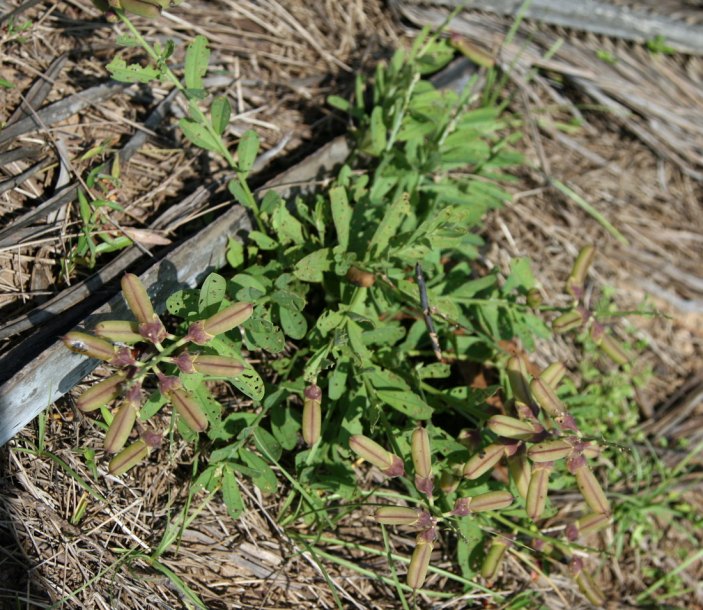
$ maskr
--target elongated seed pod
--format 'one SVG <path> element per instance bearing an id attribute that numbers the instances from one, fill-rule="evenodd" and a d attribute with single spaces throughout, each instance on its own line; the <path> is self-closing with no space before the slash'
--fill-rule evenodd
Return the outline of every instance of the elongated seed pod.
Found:
<path id="1" fill-rule="evenodd" d="M 431 497 L 433 490 L 433 482 L 431 458 L 431 451 L 428 432 L 425 427 L 418 427 L 413 431 L 411 441 L 411 454 L 415 471 L 415 483 L 417 490 Z"/>
<path id="2" fill-rule="evenodd" d="M 407 578 L 407 584 L 414 590 L 421 588 L 425 580 L 429 565 L 433 548 L 433 543 L 420 540 L 417 544 L 413 552 L 408 569 Z"/>
<path id="3" fill-rule="evenodd" d="M 530 389 L 534 398 L 539 405 L 545 412 L 554 417 L 562 416 L 566 411 L 566 407 L 557 396 L 553 388 L 539 378 L 534 378 L 530 384 Z"/>
<path id="4" fill-rule="evenodd" d="M 579 301 L 583 296 L 586 277 L 591 264 L 595 256 L 595 248 L 591 245 L 582 247 L 574 263 L 570 274 L 566 283 L 566 291 Z"/>
<path id="5" fill-rule="evenodd" d="M 349 448 L 359 456 L 377 467 L 388 476 L 393 477 L 404 475 L 404 466 L 402 461 L 399 457 L 383 448 L 383 447 L 371 439 L 363 435 L 351 435 L 349 442 Z"/>
<path id="6" fill-rule="evenodd" d="M 603 607 L 605 601 L 605 597 L 590 575 L 585 571 L 582 559 L 575 557 L 571 560 L 570 567 L 571 573 L 580 590 L 590 603 L 598 607 Z"/>
<path id="7" fill-rule="evenodd" d="M 610 505 L 604 492 L 597 479 L 585 461 L 572 470 L 581 493 L 588 505 L 594 512 L 604 514 L 610 514 Z"/>
<path id="8" fill-rule="evenodd" d="M 532 401 L 529 389 L 529 375 L 526 362 L 524 358 L 520 356 L 512 356 L 506 364 L 506 372 L 515 400 L 529 405 Z"/>
<path id="9" fill-rule="evenodd" d="M 139 16 L 147 18 L 155 18 L 161 16 L 161 7 L 146 0 L 120 0 L 124 10 Z"/>
<path id="10" fill-rule="evenodd" d="M 532 471 L 530 482 L 527 493 L 526 504 L 526 511 L 528 515 L 533 521 L 537 521 L 543 513 L 547 498 L 549 477 L 553 467 L 553 463 L 547 462 L 545 463 L 537 464 Z"/>
<path id="11" fill-rule="evenodd" d="M 237 360 L 233 358 L 224 356 L 200 354 L 192 357 L 192 365 L 195 371 L 210 376 L 232 378 L 238 377 L 244 371 L 244 366 Z"/>
<path id="12" fill-rule="evenodd" d="M 144 337 L 139 334 L 139 327 L 138 322 L 121 320 L 109 320 L 98 323 L 95 327 L 94 331 L 96 335 L 116 343 L 121 343 L 129 345 L 139 342 L 144 341 Z"/>
<path id="13" fill-rule="evenodd" d="M 203 327 L 206 333 L 215 336 L 228 331 L 240 325 L 250 318 L 253 312 L 253 304 L 238 302 L 232 304 L 204 321 Z"/>
<path id="14" fill-rule="evenodd" d="M 577 540 L 581 536 L 586 536 L 590 534 L 595 533 L 609 526 L 611 521 L 611 515 L 607 513 L 600 513 L 594 512 L 586 515 L 580 518 L 573 523 L 569 524 L 565 529 L 565 535 L 568 540 L 572 542 Z"/>
<path id="15" fill-rule="evenodd" d="M 544 431 L 543 427 L 538 421 L 532 420 L 522 420 L 504 415 L 493 415 L 487 422 L 487 427 L 496 434 L 506 438 L 522 440 L 532 440 Z"/>
<path id="16" fill-rule="evenodd" d="M 532 461 L 537 463 L 544 462 L 551 462 L 568 457 L 574 452 L 574 448 L 573 444 L 565 439 L 554 439 L 556 440 L 546 441 L 532 445 L 526 452 Z"/>
<path id="17" fill-rule="evenodd" d="M 115 356 L 116 348 L 113 344 L 103 339 L 90 334 L 78 331 L 70 331 L 61 338 L 67 348 L 74 352 L 104 361 L 109 361 Z"/>
<path id="18" fill-rule="evenodd" d="M 390 525 L 399 525 L 412 526 L 418 523 L 422 512 L 420 509 L 408 507 L 396 506 L 385 506 L 377 509 L 374 515 L 375 520 L 379 523 Z"/>
<path id="19" fill-rule="evenodd" d="M 603 334 L 599 343 L 599 347 L 603 353 L 607 356 L 616 364 L 620 366 L 623 366 L 629 363 L 630 357 L 617 341 L 610 334 Z"/>
<path id="20" fill-rule="evenodd" d="M 104 439 L 104 448 L 109 453 L 117 453 L 123 448 L 130 435 L 135 423 L 137 414 L 137 407 L 130 401 L 123 401 L 115 413 Z"/>
<path id="21" fill-rule="evenodd" d="M 147 457 L 151 450 L 149 445 L 140 439 L 123 450 L 110 461 L 109 466 L 109 472 L 115 476 L 119 476 L 123 474 Z"/>
<path id="22" fill-rule="evenodd" d="M 510 475 L 516 485 L 519 495 L 524 499 L 526 499 L 532 471 L 531 465 L 527 458 L 527 454 L 522 446 L 514 455 L 508 457 L 507 460 Z"/>
<path id="23" fill-rule="evenodd" d="M 548 385 L 553 389 L 557 388 L 560 382 L 566 374 L 567 370 L 564 364 L 560 362 L 556 362 L 549 365 L 540 373 L 539 378 L 543 380 Z"/>
<path id="24" fill-rule="evenodd" d="M 497 574 L 501 563 L 507 549 L 511 547 L 513 543 L 512 536 L 497 535 L 492 540 L 481 567 L 481 573 L 482 577 L 489 581 L 493 580 Z"/>
<path id="25" fill-rule="evenodd" d="M 501 444 L 491 444 L 470 458 L 463 468 L 463 476 L 468 479 L 473 480 L 478 478 L 495 466 L 505 454 L 505 446 Z"/>
<path id="26" fill-rule="evenodd" d="M 575 309 L 557 316 L 552 322 L 552 328 L 556 333 L 563 334 L 579 328 L 584 324 L 586 320 L 582 311 Z"/>
<path id="27" fill-rule="evenodd" d="M 196 432 L 202 432 L 206 430 L 208 426 L 208 421 L 206 416 L 196 398 L 187 390 L 180 388 L 174 390 L 167 395 L 176 410 L 189 428 Z"/>
<path id="28" fill-rule="evenodd" d="M 321 432 L 321 423 L 322 419 L 321 412 L 321 404 L 322 392 L 320 387 L 315 384 L 312 384 L 304 389 L 304 402 L 302 422 L 302 431 L 304 440 L 307 445 L 311 446 L 319 440 Z"/>
<path id="29" fill-rule="evenodd" d="M 125 380 L 125 375 L 120 373 L 112 376 L 94 385 L 79 396 L 76 401 L 77 408 L 83 412 L 89 412 L 104 406 L 119 396 L 122 391 L 122 386 Z"/>
<path id="30" fill-rule="evenodd" d="M 458 498 L 451 513 L 456 516 L 465 516 L 469 514 L 502 509 L 512 504 L 513 497 L 508 491 L 491 491 L 471 497 Z"/>
<path id="31" fill-rule="evenodd" d="M 139 323 L 148 323 L 153 321 L 155 313 L 152 304 L 145 287 L 139 278 L 135 274 L 127 273 L 121 278 L 121 286 L 123 294 L 129 308 L 132 312 Z"/>

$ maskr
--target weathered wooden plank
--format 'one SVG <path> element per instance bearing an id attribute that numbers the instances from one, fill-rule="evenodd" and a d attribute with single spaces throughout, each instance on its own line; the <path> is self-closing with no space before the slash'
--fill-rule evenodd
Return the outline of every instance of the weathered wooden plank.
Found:
<path id="1" fill-rule="evenodd" d="M 36 358 L 23 367 L 0 387 L 0 447 L 47 407 L 70 390 L 97 366 L 97 361 L 68 351 L 58 339 Z M 197 286 L 209 273 L 224 266 L 227 238 L 250 230 L 250 224 L 244 209 L 238 206 L 230 209 L 198 233 L 184 242 L 140 276 L 147 288 L 157 311 L 163 311 L 167 297 L 178 288 Z M 345 160 L 349 149 L 342 138 L 338 138 L 268 183 L 261 190 L 274 188 L 285 196 L 296 190 L 306 190 L 305 186 Z M 127 319 L 131 318 L 120 293 L 105 305 L 95 310 L 80 326 L 89 329 L 102 319 Z"/>

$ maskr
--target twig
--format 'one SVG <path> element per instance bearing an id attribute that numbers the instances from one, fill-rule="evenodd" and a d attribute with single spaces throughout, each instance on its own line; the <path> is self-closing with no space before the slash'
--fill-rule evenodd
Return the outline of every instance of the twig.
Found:
<path id="1" fill-rule="evenodd" d="M 415 267 L 416 276 L 420 297 L 420 302 L 425 322 L 427 327 L 433 351 L 438 361 L 444 364 L 444 359 L 442 355 L 436 330 L 431 315 L 432 311 L 430 307 L 424 275 L 421 265 L 418 262 Z"/>

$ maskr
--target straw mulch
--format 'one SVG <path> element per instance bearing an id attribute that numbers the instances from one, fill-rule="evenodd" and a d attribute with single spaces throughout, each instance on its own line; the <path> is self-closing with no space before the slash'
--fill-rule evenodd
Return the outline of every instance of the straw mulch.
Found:
<path id="1" fill-rule="evenodd" d="M 703 281 L 700 270 L 703 247 L 701 59 L 687 56 L 653 56 L 637 46 L 568 33 L 569 55 L 544 68 L 535 79 L 513 84 L 511 109 L 525 118 L 524 149 L 534 169 L 521 171 L 513 202 L 489 219 L 484 263 L 507 270 L 511 256 L 530 255 L 546 301 L 559 305 L 565 276 L 580 245 L 595 243 L 599 250 L 593 274 L 596 289 L 612 285 L 621 310 L 634 310 L 645 301 L 662 315 L 631 317 L 615 326 L 619 336 L 644 338 L 649 342 L 636 367 L 652 367 L 655 376 L 638 392 L 642 426 L 654 440 L 698 442 L 703 440 Z M 179 514 L 186 504 L 192 451 L 178 442 L 121 480 L 106 476 L 102 460 L 93 472 L 85 450 L 100 447 L 102 434 L 90 419 L 76 413 L 70 396 L 47 410 L 45 446 L 55 459 L 25 451 L 38 445 L 38 429 L 35 423 L 0 451 L 0 607 L 40 608 L 61 602 L 72 608 L 188 608 L 187 586 L 211 608 L 334 608 L 336 596 L 348 608 L 398 608 L 395 589 L 323 559 L 324 574 L 310 550 L 294 544 L 276 518 L 286 493 L 267 498 L 254 488 L 246 489 L 247 512 L 234 523 L 219 501 L 196 496 L 190 509 L 199 514 L 180 530 Z M 354 0 L 345 3 L 286 0 L 215 0 L 208 2 L 191 1 L 156 22 L 139 22 L 149 36 L 177 40 L 176 61 L 180 61 L 184 44 L 197 32 L 209 37 L 218 74 L 213 82 L 235 102 L 231 138 L 254 126 L 270 154 L 257 179 L 262 180 L 311 151 L 345 127 L 324 107 L 327 94 L 347 92 L 355 70 L 369 70 L 396 46 L 408 43 L 409 23 L 396 20 L 379 0 Z M 116 53 L 115 34 L 87 0 L 37 4 L 15 17 L 15 26 L 31 19 L 32 27 L 25 32 L 4 28 L 0 48 L 0 76 L 16 85 L 0 91 L 0 120 L 6 121 L 40 75 L 50 73 L 45 105 L 106 81 L 104 66 Z M 80 157 L 104 141 L 110 151 L 123 148 L 168 91 L 155 87 L 115 94 L 21 141 L 33 153 L 0 168 L 3 181 L 44 162 L 29 178 L 0 194 L 0 227 L 28 212 L 39 201 L 84 176 L 94 161 Z M 173 123 L 183 110 L 177 105 L 147 132 L 148 138 L 122 167 L 121 184 L 113 195 L 127 212 L 112 219 L 122 227 L 141 230 L 142 239 L 178 239 L 213 201 L 152 228 L 155 222 L 199 183 L 220 179 L 223 166 L 181 144 Z M 0 247 L 0 313 L 9 322 L 84 276 L 79 271 L 66 278 L 59 267 L 78 224 L 76 209 L 62 207 Z M 649 584 L 641 576 L 653 568 L 671 570 L 682 561 L 679 548 L 695 550 L 692 540 L 672 530 L 664 548 L 633 548 L 596 566 L 612 607 L 626 607 Z M 375 573 L 388 574 L 387 560 L 351 548 L 353 542 L 381 549 L 377 530 L 364 510 L 345 516 L 334 536 L 347 544 L 319 541 L 316 547 Z M 547 581 L 515 556 L 508 562 L 500 590 L 515 591 L 533 586 L 549 608 L 588 608 L 570 578 L 557 576 Z M 597 45 L 622 58 L 604 80 L 589 83 L 629 112 L 603 111 L 604 101 L 591 98 L 585 84 L 554 77 L 588 69 L 580 64 Z M 616 241 L 584 210 L 552 186 L 553 177 L 586 199 L 627 238 L 627 246 Z M 701 562 L 683 572 L 692 591 L 671 602 L 690 609 L 703 605 Z M 558 357 L 574 368 L 579 356 L 571 344 L 540 345 L 537 364 Z M 549 46 L 562 32 L 527 23 L 519 35 Z M 155 565 L 148 558 L 174 527 L 179 536 Z M 485 600 L 456 598 L 440 608 L 479 607 Z M 449 550 L 442 545 L 433 564 L 453 571 Z M 397 553 L 407 553 L 412 541 L 402 534 L 391 539 Z M 427 587 L 450 592 L 453 582 L 433 575 Z M 522 53 L 516 80 L 539 59 Z M 700 492 L 683 495 L 696 511 L 703 508 Z M 6 337 L 0 347 L 4 353 L 18 342 L 23 335 Z M 557 127 L 577 116 L 581 127 L 565 132 Z M 490 17 L 494 37 L 505 31 L 505 22 Z M 74 526 L 70 519 L 84 502 L 86 513 Z M 674 449 L 662 457 L 672 464 L 682 456 Z M 612 79 L 638 84 L 637 95 Z M 3 15 L 21 3 L 0 2 Z M 517 51 L 505 49 L 507 65 Z M 58 459 L 77 473 L 71 478 Z M 168 569 L 183 580 L 180 589 Z M 621 493 L 632 493 L 624 481 Z M 485 45 L 496 51 L 494 38 Z"/>

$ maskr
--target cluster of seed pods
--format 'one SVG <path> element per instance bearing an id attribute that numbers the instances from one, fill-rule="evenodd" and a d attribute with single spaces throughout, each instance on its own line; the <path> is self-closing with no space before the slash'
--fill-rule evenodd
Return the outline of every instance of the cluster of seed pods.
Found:
<path id="1" fill-rule="evenodd" d="M 425 580 L 437 534 L 437 525 L 443 518 L 454 517 L 464 517 L 476 513 L 507 508 L 514 499 L 508 491 L 493 491 L 470 497 L 461 497 L 456 500 L 453 510 L 443 515 L 437 515 L 426 508 L 402 506 L 382 506 L 375 511 L 375 521 L 387 525 L 409 526 L 417 530 L 416 543 L 409 564 L 406 581 L 413 590 L 421 588 Z M 411 447 L 411 455 L 415 474 L 414 481 L 416 489 L 428 498 L 430 509 L 433 505 L 434 478 L 432 472 L 431 449 L 427 430 L 423 427 L 418 427 L 412 432 Z M 360 435 L 355 435 L 350 438 L 350 448 L 360 457 L 379 468 L 388 477 L 397 477 L 405 475 L 405 467 L 402 459 L 367 437 Z"/>
<path id="2" fill-rule="evenodd" d="M 140 430 L 140 439 L 125 448 L 137 421 L 142 403 L 142 385 L 147 375 L 153 374 L 156 378 L 160 392 L 171 404 L 188 427 L 197 432 L 203 432 L 208 426 L 208 420 L 199 402 L 191 392 L 184 388 L 179 376 L 165 373 L 162 369 L 183 374 L 201 373 L 210 376 L 232 378 L 242 373 L 244 366 L 235 359 L 214 354 L 189 353 L 187 345 L 205 346 L 216 336 L 234 328 L 247 320 L 252 315 L 253 305 L 246 303 L 233 303 L 206 319 L 192 322 L 185 335 L 179 337 L 169 333 L 155 311 L 144 286 L 136 275 L 126 274 L 121 281 L 122 292 L 129 308 L 135 317 L 135 321 L 111 320 L 98 323 L 91 334 L 73 330 L 63 337 L 64 344 L 73 351 L 103 361 L 115 369 L 114 374 L 83 392 L 76 401 L 77 409 L 86 412 L 97 410 L 118 399 L 104 441 L 104 450 L 110 454 L 116 454 L 109 463 L 109 471 L 116 475 L 122 474 L 148 456 L 151 450 L 160 444 L 161 435 L 150 430 Z M 141 344 L 145 349 L 135 350 L 135 344 Z"/>
<path id="3" fill-rule="evenodd" d="M 565 286 L 566 290 L 574 299 L 574 305 L 571 310 L 563 313 L 552 321 L 552 327 L 554 331 L 561 334 L 587 327 L 592 339 L 604 354 L 621 367 L 629 362 L 629 357 L 627 353 L 613 336 L 609 334 L 605 326 L 597 320 L 584 303 L 586 278 L 596 252 L 594 247 L 589 245 L 582 248 L 575 261 Z"/>

